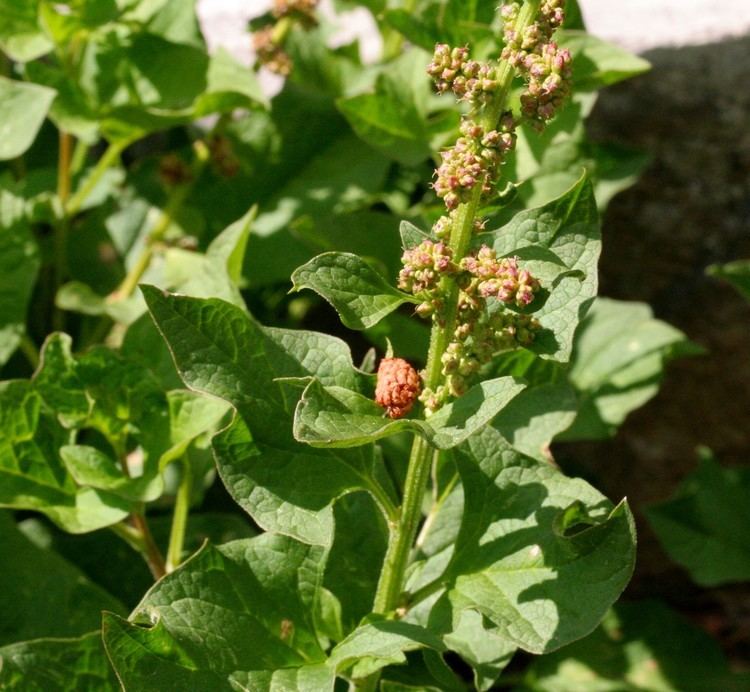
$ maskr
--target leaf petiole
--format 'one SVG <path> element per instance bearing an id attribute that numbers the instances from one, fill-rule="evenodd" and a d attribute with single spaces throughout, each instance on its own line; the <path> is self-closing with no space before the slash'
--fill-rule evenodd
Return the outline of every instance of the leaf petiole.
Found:
<path id="1" fill-rule="evenodd" d="M 192 470 L 189 458 L 186 453 L 182 458 L 182 474 L 175 502 L 169 542 L 166 560 L 166 573 L 171 572 L 178 567 L 181 562 L 188 516 L 193 485 Z"/>

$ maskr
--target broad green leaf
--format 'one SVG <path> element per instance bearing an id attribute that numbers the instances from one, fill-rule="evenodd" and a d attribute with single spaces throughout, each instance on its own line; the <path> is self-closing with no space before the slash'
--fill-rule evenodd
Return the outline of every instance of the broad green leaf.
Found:
<path id="1" fill-rule="evenodd" d="M 458 614 L 458 621 L 451 632 L 443 637 L 446 647 L 460 655 L 474 670 L 474 683 L 477 690 L 488 690 L 493 686 L 503 669 L 507 666 L 516 650 L 516 646 L 499 635 L 496 628 L 486 626 L 486 621 L 477 611 L 465 610 Z"/>
<path id="2" fill-rule="evenodd" d="M 0 5 L 0 15 L 4 19 L 0 25 L 0 48 L 11 59 L 18 62 L 26 62 L 38 58 L 52 50 L 53 45 L 40 26 L 37 18 L 38 12 L 39 0 L 1 0 Z"/>
<path id="3" fill-rule="evenodd" d="M 0 367 L 6 362 L 16 349 L 25 331 L 26 315 L 28 305 L 40 265 L 39 252 L 27 221 L 23 216 L 23 200 L 4 189 L 0 189 Z"/>
<path id="4" fill-rule="evenodd" d="M 96 631 L 76 639 L 36 639 L 32 641 L 16 643 L 0 648 L 0 687 L 11 692 L 105 692 L 117 692 L 121 689 L 104 651 L 100 632 Z"/>
<path id="5" fill-rule="evenodd" d="M 160 455 L 159 464 L 162 469 L 170 462 L 182 456 L 193 441 L 207 433 L 212 433 L 216 431 L 220 423 L 225 417 L 230 408 L 228 403 L 214 398 L 202 396 L 186 390 L 173 390 L 167 393 L 167 401 L 169 412 L 169 441 L 163 445 L 166 450 Z"/>
<path id="6" fill-rule="evenodd" d="M 125 689 L 160 692 L 167 689 L 232 690 L 231 679 L 248 680 L 243 674 L 287 668 L 297 668 L 324 662 L 325 656 L 318 642 L 312 619 L 326 554 L 320 547 L 304 545 L 285 537 L 265 533 L 257 538 L 236 541 L 217 548 L 208 545 L 151 589 L 128 621 L 110 613 L 104 615 L 103 634 L 108 654 Z"/>
<path id="7" fill-rule="evenodd" d="M 659 320 L 654 319 L 651 309 L 645 304 L 598 298 L 576 332 L 573 352 L 568 377 L 579 396 L 579 412 L 572 427 L 563 434 L 560 439 L 597 439 L 611 436 L 631 411 L 641 406 L 657 393 L 666 363 L 677 354 L 698 352 L 682 332 Z"/>
<path id="8" fill-rule="evenodd" d="M 232 497 L 263 529 L 283 533 L 315 545 L 330 545 L 333 529 L 333 513 L 331 507 L 334 500 L 354 490 L 366 488 L 367 482 L 355 467 L 347 463 L 348 459 L 325 450 L 316 450 L 298 442 L 296 448 L 287 427 L 291 428 L 291 418 L 275 418 L 279 429 L 278 443 L 256 440 L 244 418 L 237 416 L 230 427 L 213 438 L 213 448 L 219 474 Z"/>
<path id="9" fill-rule="evenodd" d="M 404 220 L 400 222 L 399 233 L 403 249 L 406 250 L 412 249 L 420 244 L 424 241 L 430 239 L 430 235 L 419 228 L 409 221 Z"/>
<path id="10" fill-rule="evenodd" d="M 750 301 L 750 260 L 738 260 L 722 265 L 713 265 L 708 268 L 709 275 L 725 280 L 732 284 L 743 297 Z"/>
<path id="11" fill-rule="evenodd" d="M 475 688 L 481 691 L 490 689 L 510 661 L 517 648 L 514 644 L 501 636 L 496 628 L 475 610 L 463 610 L 452 614 L 450 600 L 444 596 L 436 602 L 430 613 L 428 626 L 431 630 L 442 632 L 442 639 L 447 649 L 456 653 L 473 669 Z"/>
<path id="12" fill-rule="evenodd" d="M 99 113 L 96 105 L 91 96 L 84 91 L 82 84 L 72 81 L 61 67 L 57 64 L 40 61 L 34 61 L 25 65 L 25 77 L 33 82 L 54 90 L 58 93 L 49 110 L 49 117 L 58 129 L 69 133 L 89 144 L 95 144 L 99 135 Z"/>
<path id="13" fill-rule="evenodd" d="M 55 552 L 38 547 L 19 531 L 9 512 L 3 511 L 0 515 L 0 552 L 6 557 L 0 577 L 0 646 L 14 642 L 43 637 L 68 637 L 81 635 L 99 626 L 102 609 L 125 613 L 125 607 L 107 592 L 89 580 L 78 568 Z"/>
<path id="14" fill-rule="evenodd" d="M 497 230 L 479 234 L 475 243 L 492 245 L 499 256 L 518 255 L 526 248 L 533 247 L 549 250 L 565 266 L 551 282 L 543 283 L 543 288 L 550 293 L 535 315 L 543 327 L 530 349 L 546 357 L 565 362 L 570 359 L 574 332 L 579 322 L 586 314 L 596 293 L 598 284 L 597 267 L 601 246 L 598 214 L 591 184 L 584 175 L 577 184 L 561 197 L 541 207 L 516 214 L 510 222 Z"/>
<path id="15" fill-rule="evenodd" d="M 484 426 L 524 388 L 524 384 L 512 378 L 501 378 L 483 382 L 473 387 L 463 396 L 445 406 L 427 420 L 409 419 L 390 420 L 374 401 L 356 392 L 340 387 L 325 387 L 315 379 L 308 385 L 296 409 L 294 431 L 296 439 L 314 446 L 329 447 L 347 447 L 363 445 L 378 439 L 406 431 L 418 432 L 438 449 L 448 449 L 461 443 Z"/>
<path id="16" fill-rule="evenodd" d="M 95 428 L 114 444 L 124 444 L 127 435 L 141 435 L 145 449 L 149 452 L 149 435 L 159 438 L 168 425 L 168 413 L 165 393 L 147 370 L 121 357 L 115 351 L 99 345 L 80 356 L 74 357 L 71 352 L 71 337 L 56 332 L 48 338 L 42 351 L 41 365 L 34 378 L 35 385 L 45 403 L 55 412 L 63 426 L 67 428 Z"/>
<path id="17" fill-rule="evenodd" d="M 360 138 L 392 159 L 411 167 L 429 158 L 432 150 L 444 143 L 446 134 L 453 133 L 458 125 L 457 113 L 448 111 L 442 117 L 430 118 L 430 111 L 442 102 L 432 99 L 429 82 L 424 67 L 429 61 L 428 53 L 413 47 L 388 64 L 375 81 L 374 87 L 369 91 L 337 100 L 336 105 Z"/>
<path id="18" fill-rule="evenodd" d="M 369 210 L 363 210 L 347 213 L 322 215 L 315 218 L 310 217 L 295 224 L 295 234 L 303 241 L 312 245 L 320 252 L 334 251 L 349 252 L 360 256 L 386 277 L 396 277 L 402 266 L 400 259 L 402 254 L 397 235 L 399 220 L 392 214 L 381 211 Z"/>
<path id="19" fill-rule="evenodd" d="M 387 11 L 385 17 L 387 22 L 401 32 L 411 42 L 429 51 L 433 50 L 435 43 L 442 42 L 452 45 L 472 45 L 472 55 L 481 57 L 489 51 L 497 49 L 497 39 L 490 25 L 495 15 L 495 8 L 490 3 L 476 2 L 466 2 L 466 0 L 447 0 L 443 2 L 433 2 L 422 4 L 418 12 L 399 9 Z"/>
<path id="20" fill-rule="evenodd" d="M 358 136 L 366 142 L 396 160 L 407 165 L 415 165 L 431 155 L 430 136 L 427 121 L 427 102 L 429 95 L 429 80 L 423 68 L 429 61 L 426 53 L 414 49 L 409 51 L 388 66 L 387 70 L 379 75 L 375 84 L 374 91 L 338 100 L 337 107 L 346 118 Z"/>
<path id="21" fill-rule="evenodd" d="M 365 329 L 373 326 L 404 303 L 416 302 L 413 297 L 394 288 L 357 255 L 346 253 L 331 252 L 319 255 L 295 271 L 292 275 L 293 290 L 298 291 L 307 288 L 315 291 L 323 297 L 336 309 L 345 325 L 352 329 Z"/>
<path id="22" fill-rule="evenodd" d="M 296 442 L 292 435 L 292 417 L 300 389 L 277 379 L 317 377 L 325 385 L 356 389 L 363 376 L 354 370 L 348 348 L 339 339 L 311 332 L 263 328 L 242 310 L 220 300 L 204 300 L 165 295 L 152 287 L 142 288 L 155 322 L 168 343 L 180 375 L 189 388 L 223 399 L 232 404 L 238 413 L 230 427 L 213 439 L 219 472 L 230 493 L 261 527 L 293 536 L 310 543 L 330 545 L 333 522 L 331 505 L 336 498 L 357 489 L 372 489 L 370 469 L 373 463 L 373 450 L 318 450 Z"/>
<path id="23" fill-rule="evenodd" d="M 608 613 L 600 627 L 588 637 L 556 652 L 536 659 L 524 677 L 523 684 L 517 689 L 532 692 L 561 692 L 566 689 L 581 692 L 638 692 L 645 689 L 651 692 L 711 692 L 715 690 L 738 691 L 747 688 L 739 676 L 732 676 L 727 661 L 718 643 L 704 632 L 660 602 L 619 603 Z"/>
<path id="24" fill-rule="evenodd" d="M 331 25 L 324 21 L 317 27 L 303 27 L 299 22 L 288 34 L 284 43 L 284 48 L 295 67 L 288 78 L 305 91 L 313 91 L 316 96 L 331 99 L 350 94 L 360 89 L 362 83 L 368 83 L 372 80 L 370 73 L 373 68 L 363 69 L 360 60 L 359 51 L 355 44 L 344 45 L 335 50 L 329 48 Z"/>
<path id="25" fill-rule="evenodd" d="M 352 678 L 362 678 L 367 676 L 389 664 L 400 664 L 406 661 L 405 652 L 427 647 L 438 650 L 443 650 L 443 645 L 439 638 L 426 629 L 410 623 L 390 620 L 384 620 L 363 624 L 335 647 L 331 653 L 329 663 L 338 672 L 349 670 Z"/>
<path id="26" fill-rule="evenodd" d="M 427 626 L 432 632 L 439 632 L 447 649 L 460 655 L 473 670 L 475 686 L 479 690 L 490 689 L 518 647 L 499 633 L 497 628 L 475 610 L 462 610 L 454 613 L 449 600 L 444 593 L 440 598 L 429 597 L 415 606 L 407 615 L 408 620 Z M 416 562 L 407 582 L 407 590 L 412 593 L 439 580 L 450 561 L 460 529 L 464 508 L 463 488 L 451 462 L 446 469 L 452 477 L 440 491 L 440 499 L 431 511 L 428 529 L 423 531 Z"/>
<path id="27" fill-rule="evenodd" d="M 28 381 L 10 381 L 0 387 L 0 468 L 0 506 L 21 509 L 30 509 L 40 511 L 65 530 L 75 533 L 81 533 L 117 523 L 129 514 L 129 503 L 110 493 L 90 488 L 79 488 L 67 472 L 59 457 L 59 448 L 68 442 L 69 434 L 43 409 L 42 400 Z"/>
<path id="28" fill-rule="evenodd" d="M 542 461 L 549 459 L 549 446 L 554 438 L 568 428 L 575 419 L 578 404 L 575 391 L 571 385 L 562 382 L 543 384 L 527 388 L 511 401 L 493 420 L 491 424 L 494 429 L 501 433 L 514 449 L 523 454 Z"/>
<path id="29" fill-rule="evenodd" d="M 0 76 L 0 160 L 13 159 L 23 154 L 32 144 L 46 116 L 50 106 L 56 94 L 54 90 L 39 85 L 16 81 Z"/>
<path id="30" fill-rule="evenodd" d="M 540 134 L 528 126 L 519 127 L 517 143 L 506 164 L 506 178 L 523 181 L 517 188 L 518 198 L 510 207 L 518 211 L 547 204 L 567 191 L 577 183 L 584 169 L 592 182 L 598 208 L 603 212 L 614 195 L 634 184 L 650 159 L 648 154 L 639 150 L 609 143 L 589 142 L 584 121 L 590 114 L 597 100 L 597 93 L 576 91 L 569 101 Z"/>
<path id="31" fill-rule="evenodd" d="M 81 535 L 72 535 L 57 529 L 48 522 L 40 518 L 33 517 L 21 521 L 18 526 L 25 536 L 39 548 L 59 555 L 70 563 L 74 564 L 93 582 L 120 599 L 127 607 L 124 611 L 120 608 L 108 607 L 118 613 L 127 612 L 138 604 L 146 592 L 153 584 L 153 577 L 144 561 L 135 556 L 133 549 L 111 531 L 96 531 Z M 183 557 L 187 558 L 202 547 L 206 541 L 219 544 L 242 538 L 248 538 L 257 534 L 249 519 L 240 513 L 202 512 L 194 508 L 188 516 Z M 166 553 L 171 530 L 172 517 L 168 514 L 149 514 L 149 527 L 158 546 Z M 97 609 L 94 624 L 101 627 L 101 617 Z"/>
<path id="32" fill-rule="evenodd" d="M 162 269 L 155 277 L 163 287 L 197 297 L 218 297 L 243 307 L 244 303 L 239 288 L 242 264 L 256 211 L 254 207 L 244 215 L 221 232 L 209 245 L 204 254 L 173 247 L 166 250 Z M 107 315 L 120 324 L 131 325 L 146 311 L 145 305 L 139 294 L 117 299 L 112 295 L 99 295 L 90 287 L 78 281 L 72 281 L 62 286 L 56 296 L 56 305 L 64 309 L 89 315 Z"/>
<path id="33" fill-rule="evenodd" d="M 647 72 L 651 67 L 648 61 L 621 48 L 582 31 L 568 31 L 558 33 L 556 39 L 561 47 L 567 48 L 571 52 L 573 59 L 572 69 L 575 76 L 575 89 L 579 91 L 593 91 Z"/>
<path id="34" fill-rule="evenodd" d="M 577 30 L 585 30 L 584 21 L 578 0 L 567 0 L 565 7 L 565 21 L 564 25 L 566 29 Z"/>
<path id="35" fill-rule="evenodd" d="M 39 3 L 39 23 L 58 47 L 67 47 L 71 42 L 85 40 L 100 28 L 113 22 L 118 18 L 118 6 L 115 0 L 101 0 L 91 1 L 83 0 L 70 5 L 61 5 L 56 3 L 44 2 Z"/>
<path id="36" fill-rule="evenodd" d="M 198 97 L 195 107 L 195 115 L 199 117 L 210 113 L 221 112 L 229 112 L 235 108 L 248 108 L 258 104 L 267 106 L 268 102 L 254 73 L 250 68 L 239 64 L 225 48 L 220 48 L 211 57 L 207 72 L 207 84 L 205 92 Z"/>
<path id="37" fill-rule="evenodd" d="M 67 445 L 60 448 L 59 453 L 69 473 L 79 487 L 88 487 L 106 491 L 133 502 L 144 501 L 152 501 L 160 496 L 163 488 L 160 477 L 151 474 L 132 478 L 125 475 L 122 468 L 114 459 L 95 448 L 84 445 Z"/>
<path id="38" fill-rule="evenodd" d="M 374 327 L 364 332 L 365 337 L 382 352 L 387 352 L 390 344 L 395 353 L 412 362 L 419 362 L 423 360 L 429 348 L 430 328 L 428 324 L 411 316 L 393 312 Z"/>
<path id="39" fill-rule="evenodd" d="M 268 191 L 254 227 L 253 252 L 249 254 L 245 271 L 248 278 L 254 285 L 287 281 L 294 269 L 309 259 L 312 253 L 298 243 L 290 229 L 306 220 L 356 211 L 371 204 L 375 193 L 381 190 L 391 163 L 383 154 L 359 141 L 348 129 L 345 124 L 334 117 L 333 122 L 338 122 L 339 131 L 332 133 L 318 145 L 319 149 L 308 158 L 301 158 L 304 148 L 300 147 L 300 156 L 288 154 L 297 163 L 284 179 L 279 180 L 276 188 Z M 303 130 L 306 123 L 299 123 Z M 284 141 L 288 147 L 293 143 Z M 259 184 L 267 185 L 268 181 Z"/>
<path id="40" fill-rule="evenodd" d="M 256 211 L 253 207 L 242 217 L 230 225 L 210 243 L 204 255 L 174 248 L 167 251 L 166 256 L 164 283 L 166 287 L 190 296 L 220 298 L 244 308 L 244 303 L 239 288 L 241 268 Z"/>
<path id="41" fill-rule="evenodd" d="M 671 499 L 647 508 L 647 518 L 671 558 L 687 569 L 695 583 L 708 587 L 739 581 L 750 581 L 750 473 L 747 469 L 721 467 L 708 452 L 704 451 L 698 468 L 686 478 Z"/>
<path id="42" fill-rule="evenodd" d="M 486 428 L 457 451 L 456 458 L 464 488 L 465 506 L 461 527 L 444 580 L 454 611 L 477 610 L 496 626 L 499 635 L 520 648 L 536 654 L 554 650 L 591 632 L 621 593 L 632 574 L 635 550 L 634 522 L 625 501 L 615 507 L 584 481 L 567 478 L 554 468 L 517 455 L 493 428 Z"/>
<path id="43" fill-rule="evenodd" d="M 74 81 L 59 65 L 31 63 L 26 70 L 30 79 L 58 90 L 59 96 L 52 107 L 51 116 L 58 126 L 92 143 L 100 133 L 110 141 L 129 142 L 153 132 L 188 123 L 197 118 L 215 112 L 229 112 L 238 107 L 250 107 L 263 100 L 251 72 L 236 63 L 224 52 L 210 59 L 201 40 L 186 42 L 165 26 L 165 30 L 158 30 L 152 20 L 151 25 L 140 25 L 140 30 L 125 32 L 108 23 L 87 34 L 81 45 L 81 56 L 76 66 L 77 73 Z M 58 33 L 78 32 L 82 27 L 71 25 L 66 27 L 58 23 Z M 191 4 L 176 0 L 168 5 L 181 4 L 194 16 Z M 72 40 L 61 35 L 59 39 L 64 45 Z M 58 20 L 61 16 L 53 9 L 49 12 Z"/>
<path id="44" fill-rule="evenodd" d="M 340 605 L 340 616 L 343 632 L 350 632 L 370 613 L 388 541 L 388 529 L 382 514 L 370 496 L 363 492 L 355 492 L 339 499 L 334 506 L 335 532 L 324 577 L 324 587 L 335 595 Z"/>
<path id="45" fill-rule="evenodd" d="M 318 664 L 270 671 L 256 671 L 237 673 L 233 673 L 228 677 L 233 689 L 239 692 L 284 692 L 288 690 L 298 692 L 333 692 L 335 676 L 330 667 L 325 664 Z"/>
<path id="46" fill-rule="evenodd" d="M 166 465 L 183 454 L 196 437 L 214 431 L 228 409 L 227 403 L 207 400 L 185 391 L 164 392 L 148 371 L 104 347 L 98 346 L 76 358 L 70 351 L 71 340 L 67 335 L 53 334 L 48 339 L 42 352 L 42 363 L 32 382 L 12 382 L 4 390 L 9 402 L 4 424 L 10 433 L 5 462 L 9 475 L 16 469 L 32 468 L 36 473 L 25 472 L 8 485 L 0 502 L 8 506 L 42 511 L 65 529 L 77 533 L 116 523 L 131 509 L 134 502 L 151 501 L 162 495 L 164 485 L 161 473 Z M 111 444 L 111 452 L 85 445 L 74 445 L 71 431 L 95 429 Z M 126 457 L 132 443 L 138 443 L 134 455 Z M 13 459 L 13 453 L 25 455 L 26 459 Z M 13 401 L 21 408 L 12 412 Z M 130 470 L 127 475 L 123 467 L 126 462 Z"/>
<path id="47" fill-rule="evenodd" d="M 168 40 L 205 49 L 205 42 L 203 38 L 196 13 L 196 4 L 190 0 L 139 0 L 132 8 L 132 14 L 126 14 L 124 18 L 130 18 L 145 24 L 149 32 L 162 36 Z"/>

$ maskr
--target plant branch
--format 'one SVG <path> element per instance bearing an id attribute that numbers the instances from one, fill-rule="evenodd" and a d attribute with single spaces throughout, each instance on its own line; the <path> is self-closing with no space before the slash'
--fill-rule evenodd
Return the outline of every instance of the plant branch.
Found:
<path id="1" fill-rule="evenodd" d="M 107 170 L 113 166 L 118 160 L 123 150 L 131 143 L 129 139 L 116 142 L 110 143 L 108 147 L 91 172 L 79 188 L 67 202 L 64 207 L 65 216 L 69 218 L 75 215 L 82 207 Z"/>
<path id="2" fill-rule="evenodd" d="M 179 566 L 183 550 L 193 484 L 192 469 L 189 458 L 186 453 L 182 458 L 182 476 L 175 501 L 166 562 L 166 572 L 171 572 Z"/>
<path id="3" fill-rule="evenodd" d="M 52 296 L 53 302 L 59 288 L 64 281 L 67 270 L 67 249 L 69 226 L 69 219 L 65 211 L 71 191 L 71 161 L 73 146 L 73 137 L 67 132 L 59 131 L 59 142 L 57 178 L 57 195 L 62 212 L 56 225 L 54 237 L 55 254 L 54 252 L 53 289 Z M 53 327 L 57 330 L 64 330 L 64 312 L 54 304 L 53 311 Z"/>
<path id="4" fill-rule="evenodd" d="M 161 579 L 167 572 L 164 559 L 152 535 L 144 514 L 143 505 L 138 509 L 134 509 L 129 517 L 133 526 L 118 525 L 117 533 L 141 554 L 155 580 Z M 110 440 L 117 454 L 123 473 L 127 477 L 131 476 L 125 452 L 125 440 L 120 438 Z"/>
<path id="5" fill-rule="evenodd" d="M 167 571 L 164 559 L 151 533 L 144 515 L 142 512 L 134 512 L 131 517 L 134 526 L 141 534 L 143 541 L 143 549 L 141 553 L 156 581 L 166 575 Z"/>
<path id="6" fill-rule="evenodd" d="M 28 335 L 25 333 L 21 335 L 19 343 L 19 350 L 23 353 L 33 370 L 36 370 L 39 364 L 40 356 L 39 351 L 36 345 Z"/>
<path id="7" fill-rule="evenodd" d="M 438 453 L 422 437 L 415 435 L 410 456 L 405 485 L 403 503 L 398 523 L 391 526 L 388 546 L 375 597 L 373 612 L 388 616 L 403 605 L 402 594 L 407 566 L 422 514 L 422 503 L 429 479 L 431 466 Z M 425 388 L 434 390 L 443 383 L 442 357 L 455 332 L 458 308 L 459 287 L 453 278 L 445 276 L 441 280 L 442 295 L 446 296 L 444 313 L 433 324 L 427 363 L 423 379 Z M 481 185 L 475 185 L 469 201 L 458 207 L 451 232 L 449 244 L 455 262 L 459 262 L 468 252 L 482 195 Z M 495 128 L 505 108 L 515 72 L 511 65 L 503 60 L 498 78 L 499 86 L 496 98 L 477 114 L 480 124 L 488 131 Z M 539 9 L 540 0 L 531 0 L 524 3 L 515 24 L 515 30 L 522 31 L 533 21 Z M 380 673 L 375 673 L 361 681 L 360 690 L 376 690 Z"/>
<path id="8" fill-rule="evenodd" d="M 121 283 L 110 296 L 109 300 L 113 301 L 121 300 L 132 295 L 151 262 L 155 247 L 164 237 L 179 210 L 198 179 L 210 156 L 210 152 L 202 141 L 195 141 L 194 146 L 196 162 L 193 168 L 191 181 L 175 187 L 170 196 L 161 215 L 145 241 L 143 249 Z"/>

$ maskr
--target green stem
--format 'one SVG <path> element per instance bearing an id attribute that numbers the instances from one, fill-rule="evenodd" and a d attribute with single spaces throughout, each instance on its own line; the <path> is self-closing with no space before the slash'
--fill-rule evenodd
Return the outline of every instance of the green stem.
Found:
<path id="1" fill-rule="evenodd" d="M 388 546 L 376 593 L 373 609 L 375 613 L 388 615 L 405 604 L 402 600 L 405 575 L 413 545 L 422 516 L 422 504 L 430 474 L 431 466 L 438 452 L 421 437 L 415 435 L 410 456 L 404 491 L 404 496 L 399 521 L 391 526 Z M 443 294 L 447 296 L 442 321 L 433 322 L 427 363 L 424 375 L 424 387 L 434 390 L 443 383 L 442 357 L 454 334 L 457 320 L 459 288 L 455 281 L 445 276 L 442 280 Z M 481 186 L 476 185 L 469 201 L 458 207 L 449 242 L 455 262 L 459 262 L 469 250 L 476 216 L 482 197 Z M 505 108 L 515 72 L 509 64 L 503 61 L 498 79 L 499 87 L 496 98 L 476 116 L 484 130 L 494 129 Z M 538 12 L 540 0 L 529 0 L 521 9 L 514 28 L 522 32 L 534 19 Z M 379 672 L 357 682 L 357 688 L 368 691 L 377 689 Z"/>
<path id="2" fill-rule="evenodd" d="M 120 155 L 125 148 L 131 143 L 128 139 L 122 141 L 110 143 L 108 147 L 91 172 L 80 187 L 65 205 L 65 216 L 69 218 L 75 215 L 81 208 L 108 169 L 112 167 L 119 159 Z"/>
<path id="3" fill-rule="evenodd" d="M 132 526 L 124 522 L 121 522 L 108 527 L 112 532 L 124 541 L 134 550 L 139 553 L 143 553 L 145 549 L 143 538 L 139 531 L 138 531 Z"/>
<path id="4" fill-rule="evenodd" d="M 109 526 L 110 530 L 128 544 L 131 548 L 142 556 L 155 580 L 161 579 L 167 572 L 164 560 L 155 542 L 147 524 L 144 515 L 140 513 L 133 513 L 131 517 L 132 525 L 122 522 Z"/>
<path id="5" fill-rule="evenodd" d="M 119 286 L 110 296 L 110 300 L 120 300 L 128 297 L 133 294 L 141 278 L 148 268 L 154 255 L 155 246 L 162 241 L 172 222 L 197 180 L 210 157 L 210 153 L 203 142 L 197 141 L 193 144 L 196 155 L 196 163 L 193 168 L 191 181 L 174 188 L 159 219 L 146 240 L 143 249 Z"/>
<path id="6" fill-rule="evenodd" d="M 59 149 L 58 168 L 57 191 L 58 197 L 64 209 L 70 195 L 71 181 L 71 163 L 73 147 L 73 137 L 68 133 L 59 131 Z"/>
<path id="7" fill-rule="evenodd" d="M 156 581 L 166 575 L 166 568 L 164 559 L 152 535 L 145 516 L 143 505 L 138 508 L 134 508 L 130 516 L 132 527 L 124 524 L 119 524 L 111 528 L 141 554 Z M 131 476 L 126 456 L 124 438 L 115 438 L 110 440 L 121 466 L 124 476 L 129 478 Z"/>
<path id="8" fill-rule="evenodd" d="M 133 525 L 142 537 L 143 543 L 143 548 L 141 553 L 151 572 L 155 580 L 162 578 L 167 572 L 164 559 L 151 533 L 144 514 L 141 512 L 134 512 L 131 516 Z"/>
<path id="9" fill-rule="evenodd" d="M 398 521 L 399 513 L 399 508 L 395 505 L 386 491 L 380 483 L 374 479 L 366 480 L 368 489 L 380 507 L 386 518 L 389 523 L 394 523 Z"/>
<path id="10" fill-rule="evenodd" d="M 54 301 L 58 290 L 64 281 L 67 270 L 67 250 L 69 226 L 69 219 L 65 211 L 71 191 L 71 161 L 73 146 L 73 137 L 67 132 L 59 131 L 59 144 L 57 182 L 57 196 L 63 211 L 55 228 L 54 244 L 55 248 L 54 263 L 54 274 L 52 300 Z M 58 330 L 64 330 L 64 312 L 54 305 L 53 310 L 53 329 Z"/>
<path id="11" fill-rule="evenodd" d="M 373 613 L 388 614 L 398 606 L 403 585 L 403 580 L 411 550 L 422 514 L 422 503 L 431 468 L 431 464 L 435 451 L 423 437 L 415 437 L 411 452 L 407 474 L 405 481 L 403 502 L 398 522 L 391 524 L 390 538 L 374 602 Z"/>
<path id="12" fill-rule="evenodd" d="M 82 140 L 77 140 L 72 157 L 70 170 L 71 172 L 71 176 L 76 176 L 82 169 L 85 162 L 88 149 L 87 143 Z"/>
<path id="13" fill-rule="evenodd" d="M 40 355 L 37 346 L 28 335 L 24 333 L 21 337 L 19 343 L 19 348 L 26 358 L 34 371 L 36 370 L 39 364 Z"/>
<path id="14" fill-rule="evenodd" d="M 175 502 L 166 562 L 166 569 L 167 573 L 171 572 L 179 566 L 182 555 L 193 484 L 191 463 L 186 454 L 182 459 L 182 475 Z"/>

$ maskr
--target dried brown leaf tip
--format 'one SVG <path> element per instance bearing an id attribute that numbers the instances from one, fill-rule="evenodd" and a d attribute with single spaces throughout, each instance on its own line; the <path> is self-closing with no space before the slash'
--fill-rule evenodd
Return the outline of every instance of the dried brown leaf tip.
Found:
<path id="1" fill-rule="evenodd" d="M 387 415 L 393 419 L 401 418 L 409 413 L 418 397 L 421 389 L 421 382 L 417 371 L 406 361 L 400 358 L 383 358 L 380 363 L 377 374 L 377 382 L 375 394 L 375 400 L 377 404 L 386 409 Z"/>

